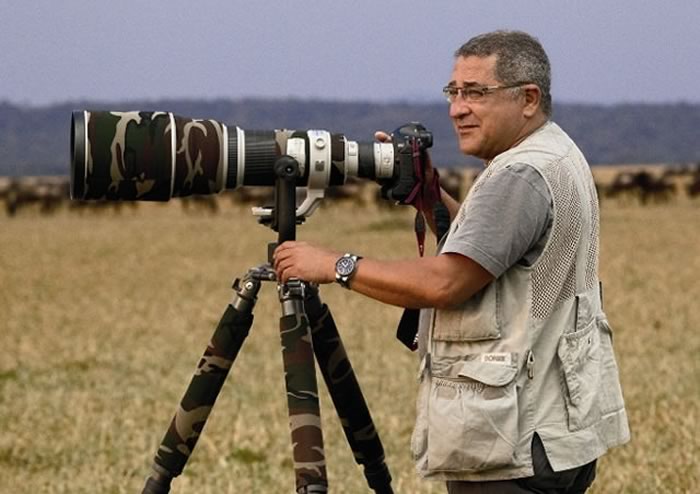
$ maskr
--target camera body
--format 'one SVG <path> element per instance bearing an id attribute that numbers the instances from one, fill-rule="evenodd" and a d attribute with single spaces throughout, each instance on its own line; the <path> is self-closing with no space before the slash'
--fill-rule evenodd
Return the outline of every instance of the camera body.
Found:
<path id="1" fill-rule="evenodd" d="M 412 191 L 417 181 L 427 159 L 427 151 L 433 144 L 433 134 L 418 122 L 412 122 L 395 129 L 391 136 L 394 147 L 396 172 L 392 179 L 382 183 L 382 197 L 403 204 Z"/>

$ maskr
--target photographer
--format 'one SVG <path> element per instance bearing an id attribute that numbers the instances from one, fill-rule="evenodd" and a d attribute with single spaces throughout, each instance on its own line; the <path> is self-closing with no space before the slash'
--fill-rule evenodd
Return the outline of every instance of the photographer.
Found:
<path id="1" fill-rule="evenodd" d="M 437 256 L 406 260 L 384 261 L 345 255 L 302 242 L 285 242 L 275 251 L 275 268 L 281 281 L 294 277 L 318 283 L 340 282 L 345 287 L 385 303 L 408 308 L 420 308 L 419 348 L 421 371 L 416 424 L 411 445 L 419 473 L 426 478 L 446 481 L 449 493 L 578 493 L 586 491 L 595 477 L 596 460 L 610 448 L 628 441 L 629 431 L 611 341 L 611 331 L 602 308 L 598 276 L 599 214 L 593 179 L 585 159 L 571 139 L 551 120 L 550 69 L 548 58 L 538 41 L 525 33 L 497 31 L 472 38 L 456 52 L 453 73 L 444 91 L 461 151 L 485 160 L 485 168 L 461 206 L 441 190 L 440 198 L 450 212 L 451 227 L 440 243 Z"/>

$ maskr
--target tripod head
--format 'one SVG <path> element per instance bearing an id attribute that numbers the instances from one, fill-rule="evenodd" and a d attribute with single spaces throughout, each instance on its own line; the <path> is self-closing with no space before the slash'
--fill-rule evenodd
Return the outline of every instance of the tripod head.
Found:
<path id="1" fill-rule="evenodd" d="M 272 264 L 274 251 L 277 246 L 286 241 L 296 239 L 296 225 L 304 222 L 307 215 L 311 214 L 318 206 L 323 196 L 323 189 L 317 190 L 310 189 L 307 197 L 300 207 L 296 207 L 296 180 L 300 173 L 300 169 L 298 161 L 287 154 L 277 159 L 274 165 L 274 170 L 276 177 L 275 184 L 274 203 L 273 207 L 263 207 L 253 208 L 253 214 L 257 216 L 260 223 L 269 227 L 278 234 L 278 241 L 268 244 L 268 262 Z M 313 202 L 313 206 L 309 202 Z"/>

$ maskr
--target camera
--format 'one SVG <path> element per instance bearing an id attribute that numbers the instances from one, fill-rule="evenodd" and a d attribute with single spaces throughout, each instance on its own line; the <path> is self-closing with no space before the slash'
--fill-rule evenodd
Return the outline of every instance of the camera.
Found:
<path id="1" fill-rule="evenodd" d="M 169 112 L 117 111 L 73 111 L 71 125 L 71 195 L 73 199 L 96 200 L 166 201 L 173 197 L 212 194 L 245 186 L 274 186 L 276 177 L 273 164 L 283 156 L 291 156 L 299 163 L 299 172 L 295 186 L 308 188 L 307 202 L 301 213 L 310 214 L 327 187 L 342 185 L 351 177 L 373 180 L 381 184 L 384 198 L 401 202 L 410 194 L 419 172 L 416 164 L 432 145 L 432 134 L 419 123 L 415 122 L 401 126 L 393 132 L 391 142 L 358 142 L 347 139 L 344 135 L 321 130 L 246 130 L 211 119 L 198 119 L 181 117 Z"/>

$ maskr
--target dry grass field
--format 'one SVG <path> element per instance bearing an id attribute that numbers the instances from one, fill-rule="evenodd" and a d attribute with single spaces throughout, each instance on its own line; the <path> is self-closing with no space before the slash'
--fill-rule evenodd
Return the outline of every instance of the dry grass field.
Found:
<path id="1" fill-rule="evenodd" d="M 0 213 L 0 494 L 71 493 L 140 493 L 156 449 L 216 323 L 231 297 L 231 280 L 266 260 L 266 245 L 275 235 L 257 223 L 246 208 L 227 205 L 218 214 L 186 213 L 176 201 L 164 205 L 144 204 L 118 213 L 70 212 L 64 208 L 47 217 L 26 209 L 11 219 Z M 669 204 L 644 206 L 603 201 L 601 277 L 605 287 L 605 307 L 615 331 L 615 344 L 633 435 L 631 443 L 603 457 L 592 493 L 696 493 L 700 489 L 700 204 L 681 197 Z M 173 493 L 291 493 L 294 487 L 278 331 L 279 306 L 273 284 L 263 286 L 255 312 L 256 319 L 185 473 L 173 483 Z M 401 310 L 384 306 L 335 286 L 326 286 L 320 295 L 330 306 L 383 441 L 397 494 L 444 493 L 444 485 L 418 480 L 408 451 L 413 420 L 417 361 L 393 336 Z M 325 203 L 300 229 L 297 237 L 379 258 L 416 256 L 411 212 Z M 353 494 L 368 492 L 360 469 L 354 464 L 326 391 L 320 396 L 331 492 Z"/>

